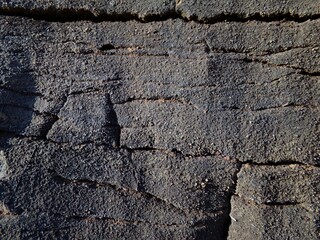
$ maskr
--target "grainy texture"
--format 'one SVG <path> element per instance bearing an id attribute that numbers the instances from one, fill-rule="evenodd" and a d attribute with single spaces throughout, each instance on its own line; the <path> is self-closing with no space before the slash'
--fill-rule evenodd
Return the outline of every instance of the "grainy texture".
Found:
<path id="1" fill-rule="evenodd" d="M 320 1 L 285 1 L 245 1 L 240 5 L 230 1 L 1 1 L 0 6 L 0 167 L 0 239 L 281 239 L 319 239 L 319 197 L 320 159 L 319 139 L 320 63 L 319 21 Z"/>
<path id="2" fill-rule="evenodd" d="M 121 0 L 93 0 L 89 1 L 85 0 L 72 1 L 68 0 L 28 0 L 24 1 L 16 0 L 10 0 L 0 2 L 0 9 L 4 12 L 14 12 L 22 14 L 29 14 L 41 16 L 42 15 L 48 15 L 53 18 L 58 17 L 69 19 L 74 17 L 80 20 L 84 18 L 97 18 L 115 16 L 123 20 L 134 17 L 143 20 L 147 20 L 151 18 L 165 16 L 173 13 L 175 8 L 175 1 L 171 0 L 146 0 L 142 1 L 136 0 L 125 1 Z"/>
<path id="3" fill-rule="evenodd" d="M 194 0 L 177 0 L 177 10 L 180 14 L 188 19 L 195 19 L 205 21 L 215 20 L 223 17 L 236 18 L 240 19 L 243 18 L 248 19 L 252 18 L 267 19 L 274 19 L 286 17 L 293 19 L 305 19 L 319 16 L 320 12 L 320 0 L 307 0 L 303 1 L 289 0 L 282 1 L 274 0 L 245 0 L 241 1 L 229 0 L 208 1 Z"/>

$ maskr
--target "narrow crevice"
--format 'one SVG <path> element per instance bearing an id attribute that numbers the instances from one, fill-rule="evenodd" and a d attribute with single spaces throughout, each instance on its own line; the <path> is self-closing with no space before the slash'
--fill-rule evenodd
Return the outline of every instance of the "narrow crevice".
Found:
<path id="1" fill-rule="evenodd" d="M 44 139 L 49 139 L 49 134 L 53 127 L 55 123 L 59 120 L 59 116 L 61 111 L 65 106 L 67 102 L 68 98 L 68 96 L 65 96 L 63 99 L 61 106 L 58 111 L 57 115 L 56 116 L 53 120 L 54 121 L 51 121 L 49 126 L 47 126 L 46 132 L 44 136 L 46 138 Z"/>
<path id="2" fill-rule="evenodd" d="M 250 53 L 249 51 L 242 51 L 232 48 L 220 48 L 212 47 L 211 44 L 207 43 L 206 45 L 209 50 L 210 50 L 209 54 L 216 54 L 220 53 L 229 54 L 242 54 L 244 55 Z M 245 58 L 243 59 L 240 60 L 246 61 L 247 59 Z"/>
<path id="3" fill-rule="evenodd" d="M 278 106 L 263 107 L 254 109 L 251 111 L 255 111 L 257 112 L 262 111 L 273 110 L 277 110 L 283 108 L 311 108 L 315 106 L 310 105 L 306 105 L 291 103 L 287 103 L 289 104 L 285 104 Z"/>
<path id="4" fill-rule="evenodd" d="M 245 82 L 239 83 L 239 86 L 245 84 L 249 85 L 262 86 L 268 85 L 280 82 L 280 81 L 284 80 L 288 77 L 296 74 L 296 72 L 294 71 L 289 73 L 273 79 L 268 80 L 270 81 L 260 83 L 252 81 L 250 82 Z"/>
<path id="5" fill-rule="evenodd" d="M 92 86 L 85 88 L 77 90 L 70 90 L 68 94 L 67 93 L 67 97 L 75 95 L 78 95 L 92 93 L 106 93 L 108 89 L 108 84 L 112 84 L 117 83 L 123 79 L 119 78 L 111 78 L 106 80 L 104 85 L 99 87 L 94 87 Z"/>
<path id="6" fill-rule="evenodd" d="M 110 44 L 106 44 L 102 45 L 99 49 L 101 51 L 107 51 L 116 49 L 116 47 L 114 45 Z"/>
<path id="7" fill-rule="evenodd" d="M 304 208 L 308 211 L 310 210 L 308 209 L 303 206 L 304 204 L 304 202 L 292 201 L 258 201 L 251 199 L 250 199 L 245 196 L 241 196 L 237 194 L 235 194 L 233 195 L 245 202 L 249 204 L 259 205 L 261 206 L 278 207 L 292 206 L 296 206 L 298 205 Z"/>
<path id="8" fill-rule="evenodd" d="M 217 150 L 215 151 L 211 151 L 207 149 L 203 149 L 201 152 L 192 154 L 190 153 L 185 153 L 181 150 L 176 148 L 169 149 L 169 148 L 146 147 L 142 147 L 132 148 L 124 145 L 119 148 L 122 149 L 129 151 L 127 152 L 144 151 L 155 151 L 162 152 L 169 155 L 169 154 L 173 154 L 178 157 L 180 157 L 184 159 L 196 158 L 215 157 L 219 157 L 224 159 L 225 160 L 234 160 L 238 162 L 237 160 L 229 156 L 225 155 L 223 155 L 221 151 Z"/>
<path id="9" fill-rule="evenodd" d="M 85 9 L 71 9 L 63 8 L 59 9 L 53 6 L 48 8 L 44 9 L 39 8 L 30 10 L 31 9 L 25 9 L 21 7 L 13 7 L 8 9 L 0 8 L 0 15 L 13 16 L 31 18 L 35 20 L 41 20 L 49 22 L 68 22 L 85 21 L 89 21 L 97 23 L 102 22 L 125 22 L 129 21 L 148 22 L 164 21 L 169 19 L 173 19 L 180 18 L 178 14 L 173 11 L 169 11 L 158 14 L 150 14 L 142 17 L 136 14 L 130 12 L 116 13 L 107 13 L 103 12 L 97 15 L 95 15 L 92 11 Z"/>
<path id="10" fill-rule="evenodd" d="M 118 186 L 109 183 L 94 181 L 96 180 L 84 179 L 86 178 L 80 179 L 70 179 L 63 177 L 65 176 L 59 175 L 56 171 L 52 170 L 50 170 L 48 171 L 52 174 L 53 178 L 57 183 L 62 184 L 67 184 L 82 185 L 86 185 L 87 187 L 94 188 L 107 187 L 119 192 L 124 193 L 130 191 L 134 191 L 127 189 L 118 187 Z"/>
<path id="11" fill-rule="evenodd" d="M 157 148 L 151 147 L 143 147 L 131 148 L 127 146 L 121 146 L 120 149 L 123 149 L 129 151 L 127 152 L 142 151 L 157 151 L 166 152 L 170 152 L 170 150 L 166 149 Z"/>
<path id="12" fill-rule="evenodd" d="M 301 46 L 297 45 L 299 46 L 292 46 L 286 47 L 278 46 L 277 49 L 278 47 L 277 51 L 273 51 L 275 52 L 268 50 L 270 51 L 268 51 L 264 54 L 261 56 L 265 56 L 272 55 L 285 53 L 293 50 L 297 50 L 310 49 L 316 48 L 319 46 L 317 45 L 312 46 L 310 45 Z"/>
<path id="13" fill-rule="evenodd" d="M 73 91 L 69 91 L 71 92 L 67 95 L 70 96 L 72 96 L 84 94 L 95 93 L 102 93 L 106 90 L 105 89 L 95 88 L 88 88 L 86 89 Z"/>
<path id="14" fill-rule="evenodd" d="M 165 12 L 149 14 L 144 16 L 140 16 L 131 12 L 115 13 L 109 13 L 103 12 L 97 15 L 95 15 L 92 11 L 85 9 L 70 9 L 62 8 L 60 9 L 54 6 L 52 6 L 45 9 L 41 8 L 33 9 L 25 9 L 22 7 L 0 8 L 0 15 L 14 16 L 31 18 L 37 20 L 42 20 L 50 22 L 70 22 L 81 21 L 104 22 L 106 21 L 113 22 L 117 21 L 122 22 L 130 21 L 149 22 L 154 22 L 165 21 L 171 19 L 181 19 L 187 22 L 190 21 L 207 24 L 213 24 L 221 22 L 246 22 L 250 21 L 271 22 L 285 21 L 298 22 L 298 23 L 310 20 L 315 20 L 320 18 L 320 14 L 314 14 L 304 16 L 300 16 L 297 14 L 285 13 L 281 13 L 266 15 L 260 13 L 256 13 L 249 16 L 243 14 L 231 13 L 226 14 L 222 13 L 210 18 L 193 15 L 185 17 L 181 11 L 169 10 Z"/>
<path id="15" fill-rule="evenodd" d="M 148 98 L 129 98 L 124 101 L 120 102 L 114 103 L 116 105 L 120 105 L 129 103 L 137 101 L 145 102 L 152 101 L 150 102 L 168 103 L 183 104 L 181 105 L 189 106 L 195 109 L 196 110 L 203 112 L 205 114 L 208 112 L 197 105 L 183 98 L 171 97 L 150 97 Z"/>
<path id="16" fill-rule="evenodd" d="M 303 16 L 299 16 L 298 14 L 284 13 L 278 13 L 266 15 L 264 15 L 260 13 L 255 13 L 248 16 L 246 14 L 232 13 L 222 13 L 210 18 L 193 15 L 186 17 L 182 17 L 183 14 L 179 10 L 178 16 L 183 19 L 187 21 L 193 21 L 201 23 L 213 24 L 221 22 L 246 22 L 251 21 L 268 22 L 272 22 L 287 21 L 300 23 L 303 22 L 310 20 L 315 20 L 320 18 L 320 14 L 316 14 Z"/>
<path id="17" fill-rule="evenodd" d="M 299 74 L 313 77 L 314 76 L 320 76 L 320 72 L 309 72 L 305 70 L 301 70 L 299 73 Z"/>
<path id="18" fill-rule="evenodd" d="M 294 202 L 286 201 L 284 202 L 266 202 L 262 203 L 263 205 L 272 206 L 289 206 L 294 205 L 292 206 L 296 205 L 300 205 L 302 203 L 298 202 Z"/>
<path id="19" fill-rule="evenodd" d="M 228 215 L 228 220 L 225 225 L 224 230 L 225 239 L 228 239 L 229 233 L 230 228 L 232 223 L 233 217 L 231 216 L 232 204 L 231 205 L 232 195 L 233 197 L 236 193 L 236 191 L 238 183 L 238 175 L 241 170 L 243 166 L 243 164 L 239 162 L 237 164 L 237 170 L 234 175 L 233 174 L 232 180 L 234 184 L 232 190 L 231 188 L 230 194 L 228 200 L 229 204 Z"/>
<path id="20" fill-rule="evenodd" d="M 264 59 L 258 58 L 254 58 L 244 57 L 246 58 L 239 59 L 239 61 L 243 61 L 247 63 L 257 63 L 264 64 L 271 67 L 278 67 L 278 68 L 282 67 L 286 68 L 291 69 L 294 71 L 298 71 L 295 73 L 308 76 L 320 76 L 320 72 L 315 71 L 317 72 L 308 71 L 305 69 L 301 67 L 289 65 L 287 64 L 276 64 L 268 61 Z M 269 53 L 269 55 L 272 54 L 277 54 L 277 52 L 273 52 L 275 53 Z M 293 49 L 292 47 L 291 49 Z"/>
<path id="21" fill-rule="evenodd" d="M 117 219 L 109 217 L 101 216 L 97 216 L 93 214 L 91 215 L 85 216 L 77 215 L 64 217 L 69 221 L 71 220 L 80 221 L 91 221 L 89 222 L 96 221 L 106 221 L 112 224 L 119 225 L 147 225 L 155 227 L 165 228 L 172 227 L 185 227 L 188 225 L 184 224 L 175 224 L 177 223 L 168 224 L 154 223 L 147 221 L 135 220 L 121 219 Z"/>
<path id="22" fill-rule="evenodd" d="M 306 166 L 319 167 L 319 165 L 315 164 L 309 164 L 292 160 L 287 160 L 289 161 L 270 162 L 265 162 L 261 163 L 250 161 L 245 161 L 241 162 L 241 164 L 245 164 L 257 166 L 286 166 L 295 165 Z"/>

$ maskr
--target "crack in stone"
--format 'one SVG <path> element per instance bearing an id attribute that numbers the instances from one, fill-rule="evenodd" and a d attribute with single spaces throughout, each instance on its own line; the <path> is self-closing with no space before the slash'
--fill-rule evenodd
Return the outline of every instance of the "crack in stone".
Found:
<path id="1" fill-rule="evenodd" d="M 119 225 L 146 225 L 156 227 L 166 228 L 171 227 L 186 227 L 190 225 L 186 224 L 178 224 L 174 223 L 170 224 L 152 223 L 153 222 L 136 220 L 135 221 L 124 219 L 117 219 L 109 217 L 103 217 L 105 216 L 100 217 L 93 214 L 85 216 L 77 215 L 64 217 L 68 220 L 85 221 L 91 222 L 94 221 L 104 221 L 108 222 L 112 224 Z"/>
<path id="2" fill-rule="evenodd" d="M 237 170 L 235 173 L 233 177 L 233 181 L 234 185 L 231 193 L 228 200 L 229 204 L 228 214 L 229 218 L 229 220 L 226 225 L 225 228 L 226 235 L 226 239 L 228 239 L 230 227 L 232 223 L 233 217 L 231 215 L 232 206 L 231 202 L 232 196 L 233 196 L 237 193 L 236 192 L 238 181 L 238 175 L 241 170 L 243 166 L 243 164 L 239 161 L 237 161 L 238 165 Z"/>
<path id="3" fill-rule="evenodd" d="M 239 59 L 239 61 L 243 61 L 249 63 L 259 63 L 267 65 L 271 67 L 283 67 L 294 70 L 298 70 L 298 72 L 296 73 L 309 76 L 320 76 L 320 72 L 317 71 L 313 72 L 308 71 L 305 69 L 301 67 L 291 66 L 287 64 L 279 64 L 271 63 L 267 60 L 262 59 L 258 58 L 250 58 L 246 57 L 242 59 Z"/>
<path id="4" fill-rule="evenodd" d="M 192 15 L 187 17 L 184 16 L 183 11 L 175 9 L 170 9 L 160 13 L 150 13 L 141 17 L 139 14 L 130 12 L 116 13 L 104 13 L 104 12 L 96 14 L 89 10 L 85 9 L 77 9 L 59 8 L 52 6 L 46 9 L 40 8 L 32 9 L 32 10 L 21 7 L 4 7 L 0 8 L 0 14 L 2 15 L 26 17 L 51 22 L 69 22 L 82 21 L 103 22 L 107 21 L 114 22 L 116 21 L 121 22 L 131 21 L 148 22 L 154 22 L 165 21 L 171 19 L 181 19 L 187 22 L 192 21 L 204 24 L 213 24 L 221 22 L 245 22 L 250 21 L 271 22 L 280 21 L 303 22 L 320 18 L 320 14 L 310 14 L 305 16 L 301 16 L 289 12 L 281 13 L 275 13 L 267 15 L 263 15 L 260 13 L 255 13 L 250 16 L 247 16 L 243 14 L 233 13 L 222 13 L 212 17 L 201 17 L 196 15 Z"/>
<path id="5" fill-rule="evenodd" d="M 296 206 L 298 205 L 302 207 L 308 211 L 310 211 L 310 210 L 306 208 L 306 207 L 302 205 L 306 203 L 305 202 L 289 201 L 272 201 L 258 202 L 253 199 L 248 198 L 244 196 L 242 196 L 238 194 L 233 194 L 233 196 L 240 198 L 246 202 L 257 205 L 260 205 L 274 207 L 291 206 Z"/>
<path id="6" fill-rule="evenodd" d="M 296 161 L 289 161 L 271 162 L 259 163 L 251 161 L 245 161 L 240 163 L 243 165 L 247 165 L 260 166 L 287 166 L 294 165 L 318 167 L 320 167 L 319 165 L 315 164 L 308 164 Z"/>
<path id="7" fill-rule="evenodd" d="M 315 108 L 318 106 L 313 106 L 309 104 L 310 105 L 297 104 L 291 103 L 287 103 L 279 106 L 267 107 L 258 108 L 253 110 L 254 111 L 258 111 L 256 112 L 262 111 L 275 110 L 283 108 L 310 108 L 315 107 Z"/>
<path id="8" fill-rule="evenodd" d="M 55 119 L 53 120 L 55 121 L 52 121 L 45 134 L 44 135 L 46 139 L 49 139 L 48 136 L 54 125 L 59 119 L 59 116 L 61 111 L 65 106 L 67 102 L 68 98 L 68 96 L 67 96 L 63 98 L 63 102 L 60 108 L 59 109 Z"/>
<path id="9" fill-rule="evenodd" d="M 114 103 L 116 105 L 120 105 L 129 103 L 137 101 L 144 102 L 153 101 L 151 102 L 168 103 L 166 102 L 173 103 L 179 103 L 183 105 L 190 106 L 199 111 L 202 111 L 205 115 L 207 112 L 207 111 L 200 108 L 200 107 L 193 103 L 182 98 L 172 97 L 152 97 L 148 98 L 130 98 L 124 101 L 120 102 Z"/>
<path id="10" fill-rule="evenodd" d="M 251 62 L 268 63 L 267 61 L 259 59 L 260 58 L 251 58 L 247 57 L 251 55 L 259 57 L 263 57 L 270 56 L 287 52 L 297 49 L 311 49 L 319 47 L 317 45 L 313 46 L 293 46 L 285 48 L 279 48 L 278 50 L 272 51 L 271 50 L 267 51 L 261 51 L 261 53 L 251 52 L 253 51 L 245 50 L 241 51 L 234 48 L 222 48 L 224 47 L 217 48 L 213 46 L 210 46 L 210 40 L 207 36 L 204 40 L 205 41 L 205 45 L 210 49 L 210 54 L 220 53 L 231 54 L 236 54 L 244 56 L 244 59 L 239 59 L 247 62 Z"/>
<path id="11" fill-rule="evenodd" d="M 270 202 L 267 202 L 261 203 L 268 206 L 283 206 L 298 205 L 302 204 L 301 202 L 297 202 L 285 201 L 281 202 L 274 201 Z"/>
<path id="12" fill-rule="evenodd" d="M 246 84 L 250 85 L 263 86 L 278 82 L 279 82 L 285 79 L 285 78 L 290 76 L 293 75 L 297 74 L 296 72 L 292 72 L 290 73 L 289 73 L 285 75 L 278 77 L 267 82 L 260 83 L 252 82 L 254 81 L 250 82 L 244 82 L 239 84 L 239 85 Z"/>

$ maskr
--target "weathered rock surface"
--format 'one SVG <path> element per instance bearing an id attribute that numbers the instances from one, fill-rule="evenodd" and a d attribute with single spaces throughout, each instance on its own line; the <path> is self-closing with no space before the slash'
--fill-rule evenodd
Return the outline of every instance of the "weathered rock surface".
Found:
<path id="1" fill-rule="evenodd" d="M 72 3 L 68 1 L 7 1 L 0 4 L 0 63 L 0 239 L 227 239 L 319 239 L 319 178 L 320 152 L 319 147 L 320 41 L 319 1 L 301 2 L 246 1 L 239 6 L 232 1 L 167 1 L 97 1 Z M 298 21 L 272 21 L 281 18 Z M 102 21 L 71 21 L 81 19 Z"/>
<path id="2" fill-rule="evenodd" d="M 276 19 L 286 17 L 300 19 L 309 18 L 320 14 L 320 0 L 299 1 L 289 0 L 284 1 L 270 0 L 266 1 L 262 0 L 250 0 L 238 1 L 230 0 L 206 1 L 184 0 L 177 0 L 177 11 L 183 16 L 189 19 L 195 19 L 205 21 L 215 20 L 226 16 L 230 18 L 259 18 L 263 19 L 274 18 Z"/>
<path id="3" fill-rule="evenodd" d="M 36 1 L 32 0 L 22 1 L 11 0 L 9 1 L 4 1 L 0 3 L 0 9 L 5 13 L 15 12 L 21 14 L 31 14 L 39 17 L 45 13 L 47 18 L 52 18 L 59 17 L 67 19 L 83 19 L 119 17 L 123 20 L 129 19 L 133 17 L 143 20 L 148 20 L 151 18 L 171 15 L 175 8 L 175 1 L 171 0 L 148 0 L 144 1 L 134 0 L 127 1 L 115 0 L 91 0 L 93 1 L 80 0 L 75 2 L 67 0 L 53 0 Z"/>
<path id="4" fill-rule="evenodd" d="M 250 238 L 263 239 L 317 239 L 319 236 L 319 212 L 320 200 L 319 195 L 320 189 L 319 185 L 320 175 L 320 171 L 318 167 L 306 166 L 294 164 L 290 165 L 264 166 L 249 165 L 245 164 L 242 168 L 238 175 L 238 180 L 236 196 L 232 197 L 232 210 L 230 215 L 233 221 L 230 228 L 229 235 L 230 239 L 246 239 Z"/>

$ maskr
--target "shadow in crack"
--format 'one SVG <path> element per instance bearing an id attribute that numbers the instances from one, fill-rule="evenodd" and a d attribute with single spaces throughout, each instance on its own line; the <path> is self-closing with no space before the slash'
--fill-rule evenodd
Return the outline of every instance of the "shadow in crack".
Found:
<path id="1" fill-rule="evenodd" d="M 112 102 L 109 94 L 106 94 L 107 109 L 106 114 L 106 123 L 107 135 L 111 136 L 107 139 L 111 144 L 111 146 L 119 148 L 120 146 L 120 139 L 121 129 L 118 122 L 118 118 L 116 113 L 114 109 L 114 105 Z"/>

